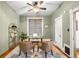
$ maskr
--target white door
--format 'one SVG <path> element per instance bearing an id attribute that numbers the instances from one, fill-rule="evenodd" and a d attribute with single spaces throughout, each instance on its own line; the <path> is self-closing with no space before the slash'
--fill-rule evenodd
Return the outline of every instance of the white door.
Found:
<path id="1" fill-rule="evenodd" d="M 55 19 L 55 41 L 59 48 L 62 48 L 62 16 L 61 16 Z"/>

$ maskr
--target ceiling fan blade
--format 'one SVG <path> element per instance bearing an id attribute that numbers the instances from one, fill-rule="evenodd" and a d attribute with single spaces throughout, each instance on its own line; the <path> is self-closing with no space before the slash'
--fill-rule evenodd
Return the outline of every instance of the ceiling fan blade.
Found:
<path id="1" fill-rule="evenodd" d="M 27 11 L 32 11 L 34 9 L 31 9 Z"/>
<path id="2" fill-rule="evenodd" d="M 41 8 L 39 9 L 46 10 L 46 8 L 45 8 Z"/>
<path id="3" fill-rule="evenodd" d="M 40 1 L 40 3 L 39 1 L 40 5 L 44 3 L 44 1 Z"/>
<path id="4" fill-rule="evenodd" d="M 29 3 L 26 3 L 29 5 L 33 7 L 34 6 Z"/>

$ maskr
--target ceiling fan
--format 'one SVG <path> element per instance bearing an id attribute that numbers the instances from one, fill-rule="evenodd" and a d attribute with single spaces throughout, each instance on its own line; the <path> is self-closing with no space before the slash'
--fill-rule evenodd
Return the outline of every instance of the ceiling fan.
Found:
<path id="1" fill-rule="evenodd" d="M 36 12 L 39 12 L 41 10 L 46 10 L 46 8 L 41 5 L 45 2 L 41 1 L 33 1 L 31 5 L 31 3 L 28 3 L 26 4 L 32 7 L 30 10 L 27 11 L 32 11 L 32 10 Z M 25 7 L 24 6 L 24 8 L 25 8 Z"/>

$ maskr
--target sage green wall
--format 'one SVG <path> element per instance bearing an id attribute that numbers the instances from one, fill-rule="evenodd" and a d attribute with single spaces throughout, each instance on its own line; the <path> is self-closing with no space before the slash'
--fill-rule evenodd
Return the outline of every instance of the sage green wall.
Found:
<path id="1" fill-rule="evenodd" d="M 4 2 L 0 2 L 0 54 L 1 54 L 7 50 L 8 48 L 8 27 L 10 24 L 11 23 L 15 23 L 19 28 L 19 17 L 14 10 L 13 10 Z"/>
<path id="2" fill-rule="evenodd" d="M 63 46 L 64 44 L 64 43 L 70 45 L 70 32 L 67 31 L 68 27 L 70 30 L 70 19 L 69 10 L 73 8 L 79 7 L 79 1 L 73 1 L 75 2 L 71 1 L 65 1 L 67 2 L 64 1 L 62 5 L 57 9 L 56 10 L 52 15 L 51 24 L 51 37 L 54 41 L 55 39 L 55 26 L 54 19 L 60 16 L 61 15 L 63 15 Z M 63 12 L 66 11 L 65 13 Z"/>
<path id="3" fill-rule="evenodd" d="M 51 29 L 51 22 L 50 24 L 51 20 L 51 16 L 47 16 L 49 17 L 44 17 L 44 38 L 51 38 L 51 33 L 50 35 Z M 48 25 L 48 28 L 45 28 L 45 25 Z"/>
<path id="4" fill-rule="evenodd" d="M 24 32 L 27 33 L 27 17 L 25 16 L 20 16 L 20 32 Z"/>
<path id="5" fill-rule="evenodd" d="M 45 17 L 43 18 L 44 20 L 44 38 L 50 38 L 50 27 L 51 27 L 50 23 L 51 19 L 50 16 Z M 20 19 L 20 30 L 26 33 L 27 33 L 27 17 L 25 16 L 21 16 Z M 45 28 L 45 25 L 48 25 L 48 28 Z"/>

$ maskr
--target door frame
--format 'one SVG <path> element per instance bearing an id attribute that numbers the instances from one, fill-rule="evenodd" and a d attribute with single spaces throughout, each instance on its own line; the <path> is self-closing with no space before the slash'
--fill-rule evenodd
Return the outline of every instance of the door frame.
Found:
<path id="1" fill-rule="evenodd" d="M 79 7 L 72 9 L 70 9 L 69 13 L 70 11 L 70 48 L 71 46 L 70 51 L 70 56 L 72 57 L 76 57 L 75 51 L 76 47 L 76 16 L 73 15 L 75 15 L 78 10 L 79 12 Z"/>

